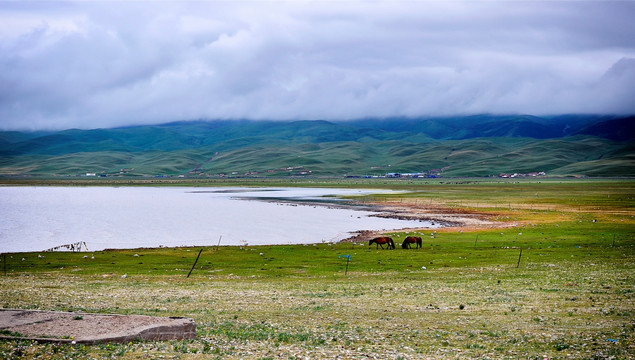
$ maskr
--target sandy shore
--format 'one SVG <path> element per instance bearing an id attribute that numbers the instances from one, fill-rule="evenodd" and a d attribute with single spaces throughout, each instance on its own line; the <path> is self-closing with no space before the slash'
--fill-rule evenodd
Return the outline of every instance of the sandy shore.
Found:
<path id="1" fill-rule="evenodd" d="M 376 217 L 393 218 L 407 220 L 420 220 L 442 225 L 442 228 L 434 229 L 441 232 L 456 231 L 471 231 L 488 228 L 501 228 L 513 226 L 513 224 L 491 221 L 492 214 L 488 214 L 476 211 L 464 209 L 456 209 L 440 206 L 419 204 L 408 202 L 379 202 L 370 204 L 365 203 L 365 207 L 369 210 L 377 212 Z M 360 242 L 367 241 L 384 233 L 380 231 L 369 231 L 365 230 L 359 232 L 355 235 L 342 240 L 344 242 Z M 415 232 L 430 231 L 429 227 L 414 228 L 393 229 L 397 231 Z"/>

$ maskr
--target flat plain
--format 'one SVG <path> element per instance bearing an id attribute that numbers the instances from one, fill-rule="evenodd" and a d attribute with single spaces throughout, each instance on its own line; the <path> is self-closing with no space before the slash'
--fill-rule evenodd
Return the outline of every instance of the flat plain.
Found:
<path id="1" fill-rule="evenodd" d="M 76 312 L 190 317 L 197 322 L 197 340 L 93 345 L 44 344 L 14 339 L 0 341 L 1 358 L 145 359 L 154 358 L 177 359 L 471 359 L 626 359 L 635 357 L 635 295 L 634 267 L 635 183 L 631 180 L 573 180 L 551 179 L 514 181 L 451 179 L 437 180 L 301 180 L 234 181 L 230 185 L 251 186 L 275 185 L 386 188 L 412 191 L 400 194 L 367 196 L 356 200 L 368 204 L 385 204 L 410 210 L 469 214 L 488 221 L 486 226 L 452 227 L 434 230 L 414 229 L 386 233 L 398 243 L 395 250 L 376 249 L 365 241 L 282 246 L 204 247 L 191 275 L 187 277 L 201 248 L 158 248 L 75 253 L 65 252 L 3 254 L 0 281 L 0 307 L 11 308 L 71 311 Z M 400 245 L 406 235 L 423 236 L 422 249 L 402 249 Z M 198 182 L 192 186 L 212 186 L 218 183 Z"/>

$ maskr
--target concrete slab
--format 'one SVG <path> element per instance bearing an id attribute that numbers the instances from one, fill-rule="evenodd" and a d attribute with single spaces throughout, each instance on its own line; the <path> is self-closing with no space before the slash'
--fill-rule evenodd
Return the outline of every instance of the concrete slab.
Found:
<path id="1" fill-rule="evenodd" d="M 196 337 L 196 325 L 194 320 L 187 318 L 165 317 L 157 317 L 138 315 L 110 315 L 73 312 L 57 312 L 30 310 L 0 309 L 0 330 L 12 333 L 0 338 L 5 339 L 30 339 L 45 342 L 71 342 L 88 344 L 114 342 L 120 343 L 138 340 L 150 341 L 167 340 L 192 339 Z"/>

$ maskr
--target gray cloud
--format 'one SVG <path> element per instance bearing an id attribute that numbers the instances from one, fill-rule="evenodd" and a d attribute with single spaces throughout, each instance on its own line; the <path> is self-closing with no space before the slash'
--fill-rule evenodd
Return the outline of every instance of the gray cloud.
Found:
<path id="1" fill-rule="evenodd" d="M 635 2 L 198 2 L 1 2 L 0 7 L 0 96 L 0 129 L 89 128 L 153 123 L 189 119 L 343 119 L 367 117 L 502 113 L 557 114 L 564 113 L 635 113 L 635 25 Z"/>

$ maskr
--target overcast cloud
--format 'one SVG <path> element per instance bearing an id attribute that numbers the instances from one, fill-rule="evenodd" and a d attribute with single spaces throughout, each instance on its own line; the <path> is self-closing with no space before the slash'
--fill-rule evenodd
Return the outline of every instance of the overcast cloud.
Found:
<path id="1" fill-rule="evenodd" d="M 484 113 L 529 114 L 594 113 L 635 114 L 635 2 L 541 2 L 327 1 L 299 2 L 181 1 L 1 2 L 0 7 L 0 129 L 50 129 L 107 127 L 197 119 L 270 119 L 275 120 L 320 119 L 334 120 L 367 117 L 447 115 Z"/>

